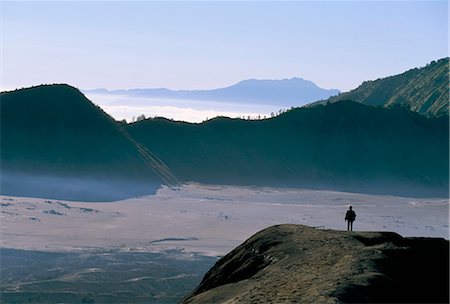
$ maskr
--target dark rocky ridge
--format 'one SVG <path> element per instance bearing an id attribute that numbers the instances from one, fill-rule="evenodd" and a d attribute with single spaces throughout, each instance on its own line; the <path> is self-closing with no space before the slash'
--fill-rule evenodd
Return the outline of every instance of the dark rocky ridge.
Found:
<path id="1" fill-rule="evenodd" d="M 268 228 L 256 234 L 218 261 L 208 272 L 193 293 L 184 299 L 183 303 L 368 303 L 449 303 L 449 240 L 434 238 L 404 238 L 393 232 L 359 232 L 349 233 L 344 231 L 320 230 L 300 225 L 280 225 Z"/>

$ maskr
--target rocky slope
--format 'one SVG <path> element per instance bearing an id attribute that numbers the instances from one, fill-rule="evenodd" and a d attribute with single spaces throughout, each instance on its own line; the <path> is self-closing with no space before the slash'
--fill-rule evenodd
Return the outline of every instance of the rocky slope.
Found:
<path id="1" fill-rule="evenodd" d="M 185 298 L 183 303 L 350 303 L 398 302 L 417 303 L 449 303 L 449 242 L 443 239 L 421 238 L 404 238 L 397 234 L 389 232 L 350 232 L 316 229 L 299 225 L 281 225 L 268 228 L 256 234 L 216 263 L 192 294 Z"/>
<path id="2" fill-rule="evenodd" d="M 351 100 L 369 105 L 389 107 L 401 106 L 412 111 L 417 112 L 426 116 L 436 116 L 449 115 L 449 58 L 448 57 L 430 63 L 422 68 L 415 68 L 398 75 L 392 76 L 371 81 L 366 81 L 355 89 L 314 104 L 323 104 L 329 102 L 335 102 L 343 100 Z"/>

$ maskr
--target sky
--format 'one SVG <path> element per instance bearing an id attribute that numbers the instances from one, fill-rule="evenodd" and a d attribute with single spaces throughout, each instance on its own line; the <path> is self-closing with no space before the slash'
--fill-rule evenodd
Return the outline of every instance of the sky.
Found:
<path id="1" fill-rule="evenodd" d="M 346 92 L 364 81 L 401 73 L 414 67 L 424 66 L 431 61 L 448 56 L 448 1 L 415 1 L 379 2 L 359 1 L 318 1 L 314 2 L 298 1 L 265 1 L 229 2 L 209 1 L 194 2 L 116 1 L 59 1 L 43 2 L 1 1 L 1 91 L 47 83 L 67 83 L 82 89 L 105 88 L 109 89 L 150 88 L 164 87 L 172 89 L 208 89 L 228 86 L 245 79 L 278 79 L 301 77 L 312 81 L 324 89 L 336 88 Z"/>

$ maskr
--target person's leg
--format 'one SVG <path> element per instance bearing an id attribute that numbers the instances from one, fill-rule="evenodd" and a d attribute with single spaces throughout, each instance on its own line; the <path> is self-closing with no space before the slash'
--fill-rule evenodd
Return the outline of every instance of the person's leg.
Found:
<path id="1" fill-rule="evenodd" d="M 350 231 L 353 231 L 353 221 L 349 221 L 350 225 Z"/>
<path id="2" fill-rule="evenodd" d="M 350 221 L 347 221 L 347 231 L 350 231 Z"/>

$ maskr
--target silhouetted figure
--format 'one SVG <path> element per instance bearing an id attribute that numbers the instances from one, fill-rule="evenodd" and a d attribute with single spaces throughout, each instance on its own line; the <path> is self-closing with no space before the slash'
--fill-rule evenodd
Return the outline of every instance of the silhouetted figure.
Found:
<path id="1" fill-rule="evenodd" d="M 347 231 L 352 231 L 353 229 L 353 223 L 356 217 L 356 213 L 352 210 L 352 206 L 349 206 L 349 210 L 347 210 L 345 217 L 346 222 L 347 220 Z"/>

